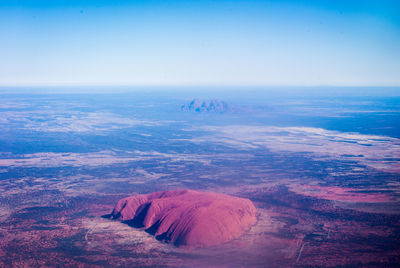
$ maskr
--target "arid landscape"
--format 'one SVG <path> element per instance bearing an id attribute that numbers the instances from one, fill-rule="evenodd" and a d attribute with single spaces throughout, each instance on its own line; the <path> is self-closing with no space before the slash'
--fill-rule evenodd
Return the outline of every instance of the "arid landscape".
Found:
<path id="1" fill-rule="evenodd" d="M 309 98 L 294 102 L 289 98 L 277 99 L 263 94 L 262 101 L 239 97 L 226 100 L 233 109 L 223 111 L 210 109 L 194 110 L 180 108 L 191 102 L 191 97 L 173 93 L 154 99 L 151 95 L 124 94 L 72 95 L 46 95 L 36 96 L 7 95 L 1 102 L 0 167 L 0 266 L 7 267 L 78 267 L 156 267 L 160 266 L 181 267 L 235 266 L 278 267 L 397 266 L 400 261 L 400 188 L 399 179 L 400 133 L 397 124 L 399 102 L 365 100 L 364 104 L 355 105 L 351 98 Z M 109 217 L 118 201 L 129 196 L 160 191 L 190 189 L 229 195 L 251 200 L 256 209 L 256 223 L 229 242 L 199 248 L 179 247 L 165 240 L 155 238 L 152 233 Z M 338 112 L 332 102 L 347 108 Z M 376 127 L 372 132 L 369 126 L 374 123 Z M 368 119 L 363 119 L 368 108 Z"/>

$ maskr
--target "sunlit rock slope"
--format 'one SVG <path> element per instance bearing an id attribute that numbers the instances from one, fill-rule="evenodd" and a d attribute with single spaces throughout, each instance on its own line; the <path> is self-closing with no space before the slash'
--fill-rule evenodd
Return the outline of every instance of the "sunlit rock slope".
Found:
<path id="1" fill-rule="evenodd" d="M 112 218 L 121 220 L 139 228 L 145 228 L 147 232 L 151 233 L 159 240 L 171 243 L 177 246 L 204 247 L 221 244 L 236 238 L 240 236 L 256 222 L 256 209 L 250 200 L 216 193 L 212 193 L 189 190 L 170 191 L 158 192 L 146 195 L 137 195 L 122 199 L 116 205 L 112 213 Z"/>

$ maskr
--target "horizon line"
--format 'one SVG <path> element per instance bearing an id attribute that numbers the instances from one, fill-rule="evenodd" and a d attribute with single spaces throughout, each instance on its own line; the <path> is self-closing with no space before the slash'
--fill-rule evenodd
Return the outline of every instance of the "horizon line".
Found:
<path id="1" fill-rule="evenodd" d="M 360 85 L 342 84 L 338 85 L 330 84 L 307 84 L 303 85 L 299 84 L 298 85 L 294 84 L 239 84 L 234 85 L 230 84 L 176 84 L 178 85 L 170 84 L 98 84 L 92 83 L 94 84 L 3 84 L 5 85 L 0 84 L 0 88 L 23 88 L 27 87 L 38 88 L 47 88 L 51 87 L 64 88 L 68 87 L 72 88 L 76 88 L 97 87 L 101 88 L 105 87 L 132 88 L 138 88 L 142 87 L 147 88 L 200 88 L 208 87 L 213 88 L 243 88 L 247 87 L 254 88 L 270 88 L 274 87 L 281 88 L 295 88 L 293 87 L 312 88 L 320 87 L 327 88 L 400 88 L 400 84 L 396 85 L 375 84 L 373 85 Z"/>

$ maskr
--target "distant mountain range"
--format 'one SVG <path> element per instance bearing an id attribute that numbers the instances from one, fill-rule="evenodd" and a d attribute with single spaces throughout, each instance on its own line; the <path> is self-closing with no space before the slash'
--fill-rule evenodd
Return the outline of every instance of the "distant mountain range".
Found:
<path id="1" fill-rule="evenodd" d="M 190 103 L 181 106 L 181 109 L 185 111 L 204 112 L 211 112 L 222 113 L 230 111 L 231 109 L 230 105 L 229 105 L 225 102 L 218 99 L 204 100 L 197 99 L 193 99 Z"/>

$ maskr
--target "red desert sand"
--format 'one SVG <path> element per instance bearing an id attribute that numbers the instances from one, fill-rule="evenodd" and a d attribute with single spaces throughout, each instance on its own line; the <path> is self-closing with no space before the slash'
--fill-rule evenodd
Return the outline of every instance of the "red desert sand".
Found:
<path id="1" fill-rule="evenodd" d="M 205 247 L 216 245 L 226 242 L 239 237 L 247 230 L 256 223 L 256 209 L 252 202 L 248 199 L 234 197 L 223 194 L 196 191 L 192 190 L 177 190 L 173 191 L 156 192 L 148 195 L 138 195 L 125 198 L 118 201 L 112 213 L 112 218 L 126 221 L 136 227 L 145 228 L 147 232 L 154 235 L 157 239 L 165 242 L 172 243 L 176 246 Z"/>

